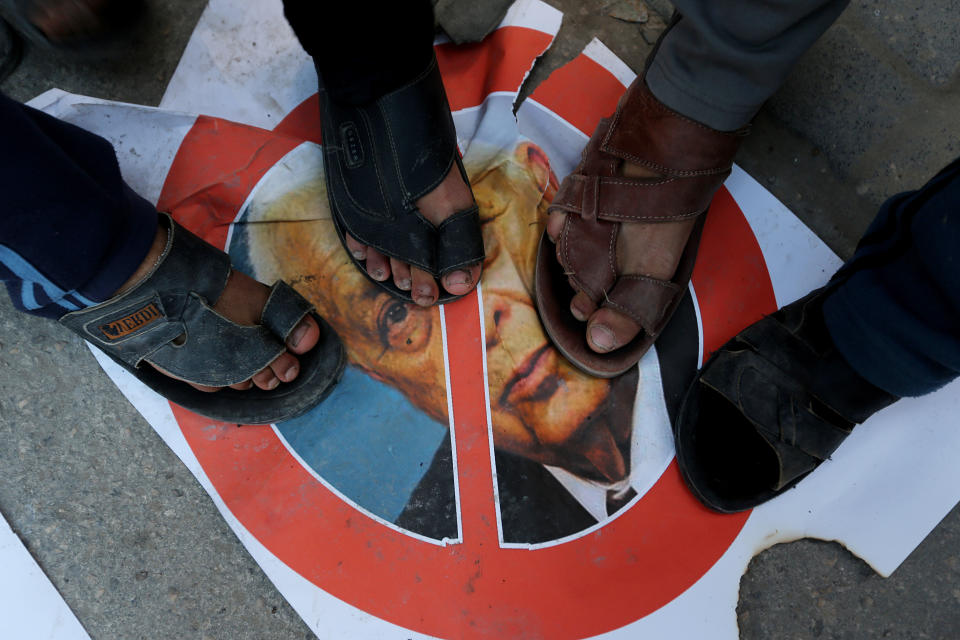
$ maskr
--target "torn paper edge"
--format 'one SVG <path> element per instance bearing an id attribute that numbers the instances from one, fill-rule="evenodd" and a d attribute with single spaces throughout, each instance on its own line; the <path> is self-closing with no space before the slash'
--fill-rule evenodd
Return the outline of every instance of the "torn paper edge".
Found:
<path id="1" fill-rule="evenodd" d="M 0 572 L 0 617 L 2 621 L 4 637 L 37 640 L 89 640 L 89 636 L 67 604 L 4 518 L 0 515 Z"/>

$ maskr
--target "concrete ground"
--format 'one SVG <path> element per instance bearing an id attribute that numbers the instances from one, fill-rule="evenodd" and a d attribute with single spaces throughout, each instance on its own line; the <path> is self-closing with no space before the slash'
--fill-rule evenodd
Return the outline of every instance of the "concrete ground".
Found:
<path id="1" fill-rule="evenodd" d="M 309 638 L 314 637 L 246 553 L 193 477 L 105 376 L 80 340 L 55 324 L 16 313 L 4 295 L 0 298 L 0 442 L 0 509 L 93 638 Z M 960 152 L 960 35 L 951 0 L 934 0 L 906 5 L 892 0 L 858 0 L 800 62 L 786 84 L 760 114 L 737 160 L 842 256 L 848 257 L 877 207 L 889 194 L 917 186 Z M 805 540 L 774 547 L 755 557 L 742 581 L 738 614 L 742 638 L 960 638 L 960 510 L 954 509 L 891 578 L 883 579 L 837 544 Z M 199 0 L 150 0 L 149 26 L 122 57 L 109 61 L 78 62 L 43 50 L 29 49 L 21 66 L 0 88 L 16 99 L 26 100 L 52 87 L 109 99 L 156 105 L 205 3 Z M 567 14 L 560 36 L 531 77 L 534 83 L 574 55 L 596 35 L 636 70 L 640 68 L 660 27 L 655 14 L 644 24 L 609 18 L 610 0 L 546 0 Z M 650 3 L 662 11 L 669 8 L 658 0 Z"/>

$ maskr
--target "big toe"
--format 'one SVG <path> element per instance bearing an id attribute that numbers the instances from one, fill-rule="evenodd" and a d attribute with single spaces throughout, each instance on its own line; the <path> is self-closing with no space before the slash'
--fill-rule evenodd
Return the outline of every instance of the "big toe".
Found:
<path id="1" fill-rule="evenodd" d="M 442 284 L 445 290 L 452 295 L 461 296 L 470 292 L 476 285 L 479 280 L 482 267 L 479 263 L 465 268 L 456 270 L 443 276 L 442 280 Z"/>
<path id="2" fill-rule="evenodd" d="M 587 341 L 591 349 L 599 353 L 607 353 L 628 344 L 640 332 L 641 328 L 635 321 L 620 313 L 607 308 L 602 308 L 591 316 L 587 326 Z"/>
<path id="3" fill-rule="evenodd" d="M 316 321 L 311 315 L 306 315 L 298 324 L 288 336 L 286 342 L 286 346 L 291 353 L 300 354 L 307 352 L 315 346 L 319 340 L 320 332 L 319 326 Z"/>
<path id="4" fill-rule="evenodd" d="M 549 216 L 546 227 L 546 231 L 549 238 L 554 242 L 556 242 L 562 231 L 564 222 L 566 217 L 565 213 L 558 211 L 552 211 Z"/>

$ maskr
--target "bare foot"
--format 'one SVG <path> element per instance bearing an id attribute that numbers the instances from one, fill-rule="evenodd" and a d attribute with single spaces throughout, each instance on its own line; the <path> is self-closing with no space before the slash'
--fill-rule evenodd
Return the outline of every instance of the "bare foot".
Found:
<path id="1" fill-rule="evenodd" d="M 663 280 L 670 280 L 674 275 L 687 242 L 697 221 L 693 219 L 662 224 L 623 223 L 617 238 L 617 268 L 620 273 L 648 276 Z M 601 353 L 609 352 L 628 344 L 641 331 L 641 327 L 632 319 L 609 308 L 598 308 L 585 293 L 577 292 L 571 301 L 570 310 L 575 318 L 586 323 L 587 342 L 594 351 Z M 550 214 L 546 229 L 549 237 L 555 241 L 561 233 L 566 215 L 562 212 L 555 211 Z M 624 163 L 621 171 L 623 176 L 635 178 L 661 178 L 659 174 L 637 165 Z"/>
<path id="2" fill-rule="evenodd" d="M 410 291 L 413 299 L 419 306 L 430 306 L 436 303 L 439 293 L 437 281 L 431 274 L 423 270 L 382 254 L 346 235 L 346 247 L 357 260 L 365 260 L 367 273 L 375 280 L 384 281 L 391 277 L 398 288 L 405 291 Z M 458 171 L 451 169 L 442 182 L 432 191 L 415 202 L 423 216 L 436 226 L 458 211 L 471 207 L 474 202 L 471 190 Z M 468 293 L 479 281 L 482 265 L 478 263 L 467 268 L 451 272 L 443 276 L 441 283 L 444 289 L 451 294 L 459 296 Z"/>
<path id="3" fill-rule="evenodd" d="M 289 335 L 286 344 L 288 351 L 282 354 L 250 379 L 229 387 L 239 390 L 248 390 L 254 385 L 263 390 L 272 390 L 283 382 L 289 382 L 295 379 L 299 373 L 299 362 L 294 354 L 306 353 L 317 344 L 320 333 L 318 325 L 312 317 L 306 316 Z M 260 315 L 269 295 L 269 287 L 238 271 L 232 271 L 225 288 L 212 308 L 225 317 L 239 324 L 253 326 L 259 324 Z M 118 295 L 131 288 L 148 275 L 162 254 L 167 242 L 167 230 L 160 224 L 148 255 L 135 272 L 114 294 Z M 184 381 L 200 391 L 213 392 L 221 388 L 195 384 Z M 154 367 L 171 377 L 181 379 L 159 368 Z"/>

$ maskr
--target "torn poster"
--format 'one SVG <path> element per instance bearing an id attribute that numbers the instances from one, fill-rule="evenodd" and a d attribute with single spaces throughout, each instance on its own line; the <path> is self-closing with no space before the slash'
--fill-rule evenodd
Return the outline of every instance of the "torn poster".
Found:
<path id="1" fill-rule="evenodd" d="M 550 199 L 600 118 L 609 115 L 634 74 L 597 40 L 541 84 L 513 115 L 518 87 L 559 29 L 561 14 L 536 0 L 519 0 L 485 42 L 460 48 L 438 41 L 436 49 L 470 180 L 481 211 L 487 258 L 478 292 L 438 309 L 403 304 L 376 289 L 355 269 L 336 238 L 326 200 L 314 70 L 283 19 L 279 2 L 210 1 L 158 110 L 49 91 L 34 106 L 103 135 L 114 144 L 127 182 L 193 231 L 230 253 L 235 266 L 265 282 L 284 278 L 312 301 L 345 341 L 351 365 L 330 399 L 303 417 L 265 428 L 222 424 L 195 416 L 153 394 L 102 356 L 100 361 L 116 383 L 198 478 L 241 540 L 309 626 L 322 637 L 381 638 L 440 637 L 735 637 L 738 581 L 753 554 L 773 544 L 806 536 L 840 541 L 882 573 L 891 573 L 958 500 L 960 433 L 951 424 L 960 403 L 957 384 L 923 399 L 899 402 L 859 427 L 832 458 L 795 489 L 750 513 L 720 516 L 701 507 L 684 487 L 673 459 L 670 420 L 683 389 L 708 354 L 745 326 L 823 283 L 841 263 L 806 227 L 744 172 L 736 168 L 711 206 L 689 295 L 662 338 L 636 369 L 615 380 L 595 380 L 574 370 L 546 341 L 531 299 L 534 257 Z"/>

